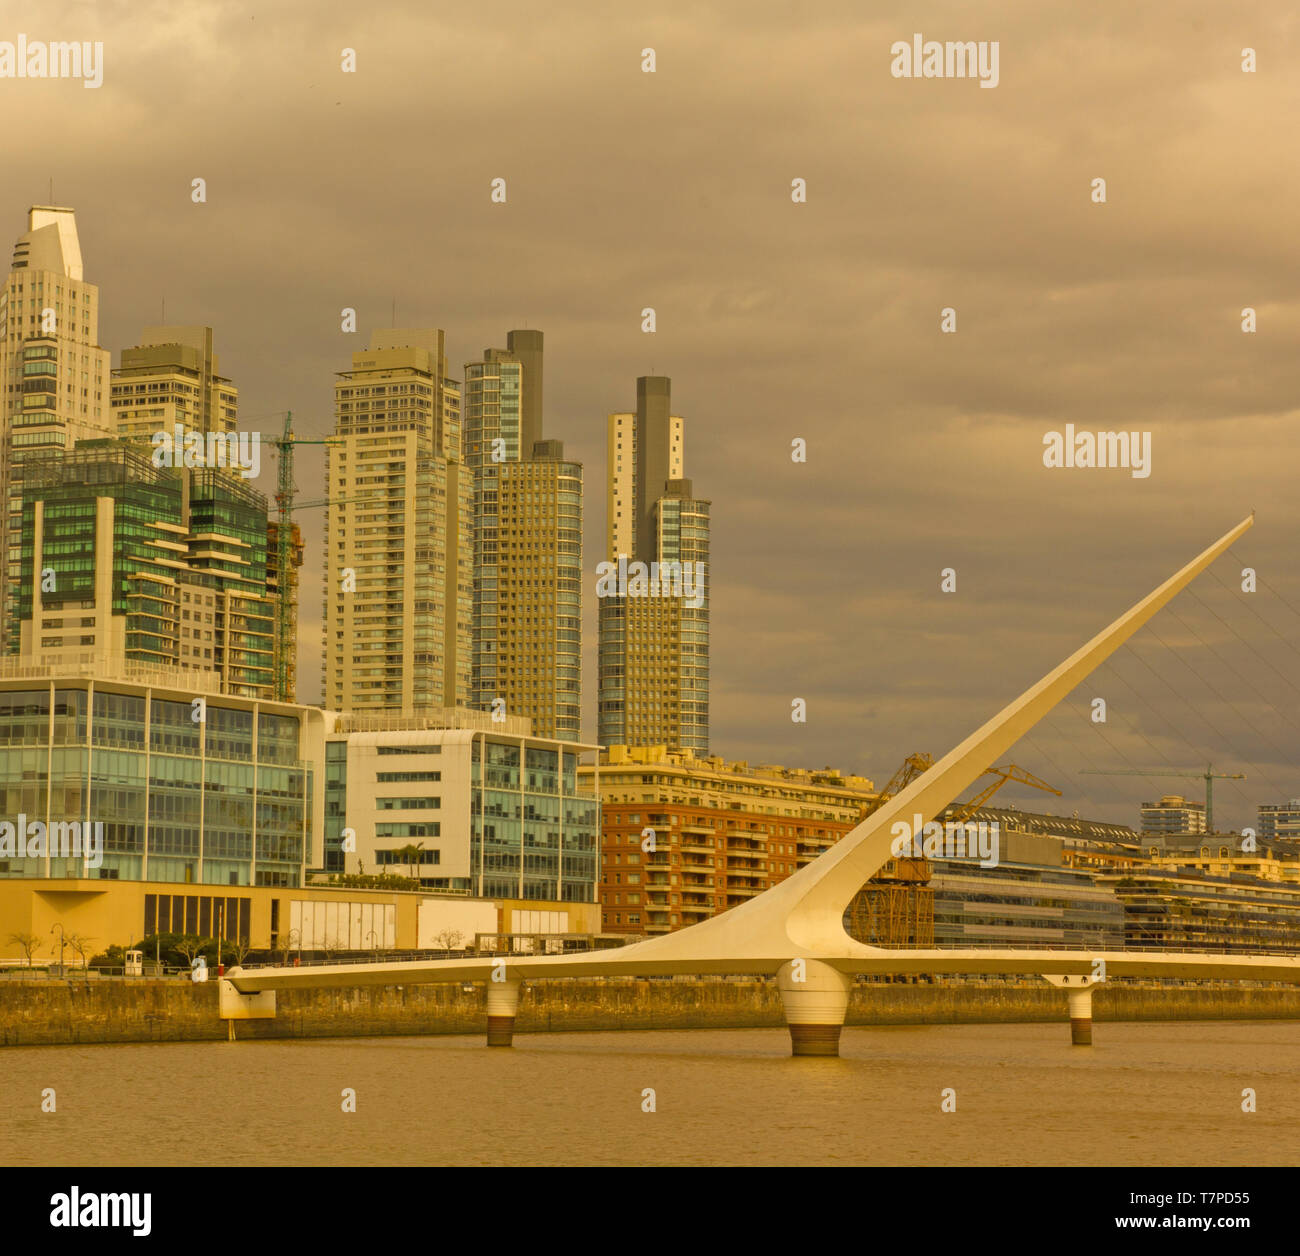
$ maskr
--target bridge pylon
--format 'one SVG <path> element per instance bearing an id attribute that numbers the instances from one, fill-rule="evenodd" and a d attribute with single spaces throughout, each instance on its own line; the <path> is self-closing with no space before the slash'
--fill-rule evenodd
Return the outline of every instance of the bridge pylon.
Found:
<path id="1" fill-rule="evenodd" d="M 487 1032 L 486 1039 L 488 1047 L 511 1047 L 513 1043 L 513 1034 L 522 982 L 518 979 L 495 980 L 495 975 L 487 984 Z"/>
<path id="2" fill-rule="evenodd" d="M 787 963 L 778 971 L 778 982 L 785 1018 L 789 1029 L 793 1056 L 837 1056 L 841 1031 L 846 1016 L 852 982 L 851 978 L 830 965 L 815 959 L 798 958 Z"/>

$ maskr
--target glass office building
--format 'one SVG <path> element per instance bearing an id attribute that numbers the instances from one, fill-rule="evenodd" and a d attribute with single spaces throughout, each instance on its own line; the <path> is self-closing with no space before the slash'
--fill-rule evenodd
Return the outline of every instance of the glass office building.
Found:
<path id="1" fill-rule="evenodd" d="M 0 818 L 25 832 L 38 820 L 51 834 L 66 825 L 103 825 L 99 862 L 58 849 L 53 839 L 35 853 L 21 843 L 0 855 L 0 877 L 58 877 L 250 886 L 300 886 L 320 844 L 316 774 L 323 751 L 323 717 L 316 709 L 119 681 L 60 677 L 43 682 L 14 676 L 0 680 Z"/>
<path id="2" fill-rule="evenodd" d="M 1123 946 L 1125 934 L 1124 908 L 1110 885 L 1099 883 L 1089 871 L 1066 866 L 1063 842 L 1057 837 L 1012 830 L 997 823 L 996 865 L 984 868 L 977 858 L 936 858 L 931 861 L 932 873 L 929 885 L 933 895 L 934 945 L 941 947 L 1089 947 L 1117 949 Z"/>
<path id="3" fill-rule="evenodd" d="M 601 809 L 595 786 L 578 778 L 579 756 L 598 747 L 530 735 L 526 717 L 497 722 L 487 713 L 459 708 L 422 717 L 336 715 L 326 741 L 324 868 L 328 871 L 396 874 L 418 880 L 425 890 L 497 899 L 549 902 L 595 903 Z M 350 830 L 355 850 L 343 849 L 344 829 Z"/>
<path id="4" fill-rule="evenodd" d="M 10 652 L 48 663 L 113 665 L 126 661 L 215 673 L 227 693 L 267 699 L 274 694 L 273 647 L 278 577 L 268 572 L 267 498 L 229 468 L 155 467 L 148 447 L 121 440 L 81 441 L 72 452 L 55 451 L 28 461 L 23 479 L 20 580 L 17 601 L 19 633 Z"/>
<path id="5" fill-rule="evenodd" d="M 594 796 L 577 793 L 578 755 L 555 747 L 511 744 L 484 737 L 473 742 L 470 852 L 472 880 L 481 885 L 480 894 L 487 897 L 584 902 L 594 902 L 600 826 L 600 805 Z"/>

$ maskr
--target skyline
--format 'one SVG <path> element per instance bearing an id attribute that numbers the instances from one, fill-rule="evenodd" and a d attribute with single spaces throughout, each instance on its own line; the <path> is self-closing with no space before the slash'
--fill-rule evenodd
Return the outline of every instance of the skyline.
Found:
<path id="1" fill-rule="evenodd" d="M 906 753 L 940 747 L 991 711 L 997 697 L 1082 640 L 1156 573 L 1254 507 L 1260 522 L 1238 554 L 1294 607 L 1300 600 L 1286 541 L 1294 534 L 1296 246 L 1282 212 L 1294 179 L 1281 122 L 1296 91 L 1275 72 L 1296 51 L 1294 27 L 1279 17 L 1202 12 L 1201 30 L 1168 22 L 1158 45 L 1128 16 L 1082 15 L 1071 36 L 1105 44 L 1105 57 L 1064 58 L 1046 17 L 1013 5 L 968 37 L 1001 39 L 999 87 L 893 80 L 888 49 L 918 24 L 900 7 L 868 21 L 835 4 L 784 30 L 778 6 L 757 6 L 740 26 L 697 14 L 689 36 L 673 17 L 612 16 L 599 32 L 512 9 L 513 32 L 493 43 L 487 16 L 435 18 L 401 14 L 406 41 L 383 39 L 389 17 L 376 15 L 363 41 L 337 9 L 284 6 L 260 45 L 213 17 L 138 8 L 117 27 L 96 12 L 74 22 L 105 45 L 102 89 L 48 81 L 23 84 L 66 142 L 5 199 L 12 237 L 53 176 L 56 202 L 76 206 L 88 280 L 101 287 L 101 342 L 115 357 L 157 322 L 212 325 L 223 371 L 240 390 L 241 427 L 275 430 L 265 417 L 290 407 L 304 436 L 329 432 L 334 378 L 373 328 L 444 327 L 452 376 L 515 326 L 547 335 L 546 426 L 586 468 L 583 733 L 594 734 L 596 566 L 606 523 L 592 496 L 607 413 L 622 411 L 636 375 L 666 374 L 691 432 L 690 472 L 713 502 L 711 747 L 726 758 L 858 771 L 883 784 Z M 1216 807 L 1235 828 L 1253 822 L 1253 804 L 1296 796 L 1295 727 L 1250 690 L 1280 700 L 1277 677 L 1196 601 L 1157 630 L 1213 688 L 1146 636 L 1131 656 L 1103 669 L 1114 747 L 1094 735 L 1080 694 L 1018 762 L 1067 792 L 1052 808 L 1136 824 L 1137 807 L 1182 783 L 1079 780 L 1080 766 L 1215 766 L 1250 777 L 1216 789 Z M 1150 431 L 1152 475 L 1044 468 L 1042 437 L 1065 427 Z M 310 700 L 318 665 L 321 520 L 305 512 L 299 691 Z M 1290 681 L 1293 659 L 1236 598 L 1211 580 L 1200 597 Z M 434 80 L 415 75 L 416 57 L 483 38 L 501 65 L 487 93 L 461 57 L 440 58 Z M 438 171 L 390 162 L 430 108 L 449 136 Z M 1256 610 L 1293 640 L 1294 612 L 1261 588 Z M 967 34 L 956 6 L 941 6 L 920 27 L 938 37 Z M 177 109 L 139 130 L 141 101 L 174 89 Z M 300 450 L 298 489 L 315 498 L 323 462 Z M 6 136 L 11 168 L 33 168 L 31 134 Z M 516 110 L 542 90 L 552 102 L 544 130 Z M 235 125 L 271 106 L 282 124 L 273 135 Z M 336 81 L 338 48 L 354 45 L 360 71 Z M 943 568 L 958 570 L 957 613 L 938 589 Z M 1260 72 L 1243 76 L 1238 54 L 1247 43 L 1260 49 Z M 657 76 L 641 75 L 637 55 L 648 44 L 659 51 Z M 337 332 L 342 307 L 358 309 L 358 337 Z M 1089 202 L 1089 179 L 1109 178 L 1108 204 Z M 487 184 L 507 177 L 511 200 L 493 207 Z M 189 203 L 193 176 L 208 178 L 208 204 Z M 808 204 L 790 203 L 793 177 L 808 177 Z M 940 333 L 940 310 L 957 309 L 957 335 Z M 808 725 L 789 721 L 794 697 L 808 700 Z M 808 463 L 790 463 L 790 440 L 807 439 Z M 471 136 L 491 131 L 492 157 L 479 157 Z M 1245 306 L 1260 312 L 1256 334 L 1238 328 Z M 393 112 L 419 81 L 421 109 Z M 153 54 L 183 47 L 199 64 L 163 59 Z M 653 337 L 639 331 L 645 306 L 659 315 Z M 728 50 L 706 76 L 695 71 L 720 45 Z M 1209 723 L 1200 722 L 1166 686 L 1181 689 Z M 1251 681 L 1243 686 L 1195 634 Z M 274 491 L 271 459 L 255 486 Z M 319 163 L 321 144 L 347 160 Z"/>

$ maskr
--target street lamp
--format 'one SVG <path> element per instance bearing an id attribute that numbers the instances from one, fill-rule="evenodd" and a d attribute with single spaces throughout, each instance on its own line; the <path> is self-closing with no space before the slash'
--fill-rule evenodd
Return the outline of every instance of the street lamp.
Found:
<path id="1" fill-rule="evenodd" d="M 60 944 L 59 961 L 60 976 L 63 976 L 64 931 L 64 928 L 60 922 L 56 922 L 52 927 L 50 931 L 52 935 L 57 927 L 59 931 Z"/>

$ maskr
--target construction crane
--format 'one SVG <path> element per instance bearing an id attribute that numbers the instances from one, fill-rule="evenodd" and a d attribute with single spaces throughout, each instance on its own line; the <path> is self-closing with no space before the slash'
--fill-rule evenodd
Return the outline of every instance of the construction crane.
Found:
<path id="1" fill-rule="evenodd" d="M 853 937 L 865 943 L 888 946 L 931 946 L 934 938 L 933 892 L 930 888 L 931 864 L 925 857 L 899 856 L 888 859 L 866 885 L 855 896 L 846 912 L 846 926 Z M 1014 763 L 985 770 L 997 778 L 970 801 L 959 806 L 951 821 L 964 822 L 1011 779 L 1060 796 L 1061 792 Z M 876 797 L 862 806 L 861 819 L 867 818 L 934 764 L 933 756 L 923 753 L 910 754 Z"/>
<path id="2" fill-rule="evenodd" d="M 1210 833 L 1214 833 L 1212 804 L 1214 779 L 1238 780 L 1248 779 L 1245 774 L 1214 773 L 1212 764 L 1208 764 L 1204 772 L 1187 771 L 1173 768 L 1152 770 L 1140 769 L 1082 769 L 1081 774 L 1108 775 L 1122 775 L 1152 777 L 1167 777 L 1189 779 L 1202 779 L 1205 784 L 1205 802 L 1206 830 Z"/>
<path id="3" fill-rule="evenodd" d="M 918 752 L 907 757 L 894 775 L 875 798 L 866 803 L 861 810 L 860 821 L 868 817 L 913 780 L 934 764 L 933 756 Z"/>
<path id="4" fill-rule="evenodd" d="M 298 445 L 328 445 L 337 443 L 337 438 L 312 439 L 297 437 L 293 431 L 292 411 L 286 411 L 282 437 L 267 440 L 278 453 L 277 491 L 275 497 L 278 513 L 277 536 L 277 558 L 279 593 L 274 638 L 274 694 L 278 701 L 293 701 L 290 683 L 290 659 L 297 646 L 291 632 L 292 605 L 290 569 L 293 531 L 292 514 L 298 509 L 335 504 L 331 499 L 295 504 L 296 489 L 294 477 L 294 448 Z"/>
<path id="5" fill-rule="evenodd" d="M 1013 764 L 1008 764 L 1004 767 L 992 767 L 985 770 L 985 774 L 993 774 L 998 778 L 968 802 L 960 805 L 958 809 L 950 818 L 951 823 L 964 823 L 994 794 L 1009 781 L 1013 780 L 1053 794 L 1059 797 L 1062 793 L 1028 771 Z"/>

